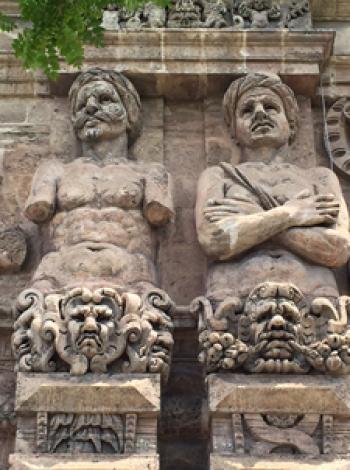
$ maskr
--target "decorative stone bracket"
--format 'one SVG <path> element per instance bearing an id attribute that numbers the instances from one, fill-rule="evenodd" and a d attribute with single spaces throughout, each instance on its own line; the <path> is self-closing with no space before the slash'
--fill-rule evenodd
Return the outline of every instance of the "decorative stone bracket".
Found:
<path id="1" fill-rule="evenodd" d="M 324 373 L 337 374 L 348 374 L 350 370 L 350 331 L 347 320 L 350 298 L 346 296 L 340 297 L 334 304 L 328 298 L 316 298 L 309 304 L 298 288 L 290 284 L 266 282 L 256 286 L 244 302 L 234 297 L 227 298 L 217 305 L 213 305 L 207 298 L 198 298 L 193 305 L 200 309 L 199 318 L 199 332 L 200 352 L 199 359 L 204 365 L 208 373 L 220 371 L 241 370 L 257 373 L 307 373 L 313 369 Z"/>
<path id="2" fill-rule="evenodd" d="M 172 331 L 172 321 L 170 315 L 171 301 L 165 292 L 156 289 L 149 292 L 142 298 L 136 294 L 124 292 L 117 288 L 104 287 L 93 289 L 80 287 L 60 293 L 44 295 L 37 290 L 30 289 L 25 291 L 19 296 L 15 309 L 16 319 L 12 341 L 14 354 L 17 362 L 17 370 L 25 372 L 39 372 L 68 371 L 73 375 L 83 375 L 90 371 L 95 373 L 112 372 L 160 373 L 165 380 L 168 376 L 173 344 Z"/>

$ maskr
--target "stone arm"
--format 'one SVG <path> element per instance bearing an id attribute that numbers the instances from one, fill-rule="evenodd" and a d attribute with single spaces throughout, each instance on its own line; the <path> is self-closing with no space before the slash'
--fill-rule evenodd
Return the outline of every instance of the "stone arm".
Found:
<path id="1" fill-rule="evenodd" d="M 199 242 L 208 255 L 221 260 L 229 259 L 271 238 L 292 226 L 292 219 L 289 209 L 283 206 L 276 207 L 267 211 L 263 210 L 252 194 L 247 190 L 237 185 L 237 191 L 235 212 L 224 216 L 220 220 L 210 221 L 205 215 L 205 210 L 212 201 L 219 201 L 225 198 L 225 180 L 224 171 L 219 167 L 212 167 L 204 171 L 200 178 L 198 186 L 196 210 L 196 223 Z"/>
<path id="2" fill-rule="evenodd" d="M 273 240 L 286 247 L 291 251 L 319 264 L 332 267 L 339 266 L 345 263 L 349 255 L 349 236 L 347 230 L 348 220 L 345 204 L 341 195 L 340 188 L 335 186 L 333 181 L 332 187 L 327 186 L 327 191 L 333 191 L 340 206 L 340 214 L 336 218 L 328 214 L 334 210 L 327 207 L 329 205 L 333 206 L 334 201 L 328 202 L 327 197 L 311 195 L 307 196 L 301 194 L 283 205 L 266 210 L 262 208 L 257 197 L 246 188 L 236 183 L 234 198 L 225 199 L 225 176 L 223 170 L 219 167 L 214 167 L 206 170 L 202 175 L 199 182 L 196 211 L 196 222 L 199 241 L 207 254 L 217 259 L 226 260 L 234 257 L 268 240 Z M 214 202 L 213 208 L 209 205 Z M 232 180 L 230 182 L 232 192 Z"/>
<path id="3" fill-rule="evenodd" d="M 316 168 L 319 185 L 323 191 L 333 194 L 340 205 L 338 217 L 336 219 L 336 223 L 330 226 L 294 227 L 288 229 L 278 235 L 275 239 L 279 244 L 287 248 L 293 252 L 312 262 L 332 268 L 340 267 L 346 263 L 350 255 L 350 246 L 349 217 L 346 203 L 343 197 L 338 179 L 333 172 L 325 168 Z"/>
<path id="4" fill-rule="evenodd" d="M 170 175 L 168 174 L 163 166 L 159 164 L 154 164 L 151 168 L 145 169 L 146 176 L 145 179 L 145 184 L 143 210 L 145 217 L 149 223 L 155 226 L 161 226 L 166 224 L 173 218 L 174 214 L 172 191 L 172 183 Z"/>
<path id="5" fill-rule="evenodd" d="M 62 165 L 56 161 L 47 161 L 40 165 L 35 174 L 32 183 L 31 190 L 26 203 L 24 211 L 27 218 L 35 223 L 39 224 L 47 222 L 53 215 L 55 211 L 56 202 L 57 182 L 62 170 Z"/>

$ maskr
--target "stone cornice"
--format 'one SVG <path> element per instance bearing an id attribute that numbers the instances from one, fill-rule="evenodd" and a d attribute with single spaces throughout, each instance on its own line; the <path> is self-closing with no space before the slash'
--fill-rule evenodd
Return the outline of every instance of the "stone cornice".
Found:
<path id="1" fill-rule="evenodd" d="M 334 31 L 302 31 L 292 32 L 285 30 L 234 31 L 226 29 L 173 29 L 132 32 L 110 32 L 105 35 L 105 48 L 86 47 L 83 70 L 93 67 L 111 68 L 125 72 L 134 82 L 141 94 L 148 96 L 166 96 L 179 99 L 198 99 L 210 94 L 223 92 L 232 79 L 250 71 L 267 70 L 280 74 L 285 81 L 293 87 L 296 93 L 312 96 L 315 92 L 319 81 L 319 75 L 329 60 L 332 50 L 334 38 Z M 0 78 L 0 95 L 4 96 L 43 95 L 47 94 L 47 82 L 43 76 L 30 74 L 23 71 L 18 60 L 8 51 L 0 51 L 0 63 L 2 71 Z M 65 95 L 76 73 L 76 69 L 61 62 L 60 79 L 50 87 L 51 93 Z M 17 83 L 21 83 L 20 87 L 13 86 Z"/>

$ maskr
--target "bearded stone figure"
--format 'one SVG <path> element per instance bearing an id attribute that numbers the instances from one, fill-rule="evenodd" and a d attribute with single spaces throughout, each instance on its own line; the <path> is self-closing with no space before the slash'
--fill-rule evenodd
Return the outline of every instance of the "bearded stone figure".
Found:
<path id="1" fill-rule="evenodd" d="M 207 356 L 209 368 L 214 371 L 216 367 L 233 368 L 238 354 L 229 352 L 225 363 L 223 349 L 230 346 L 220 336 L 223 331 L 231 331 L 232 337 L 243 341 L 240 352 L 245 355 L 242 364 L 247 358 L 247 345 L 255 346 L 253 330 L 250 340 L 241 332 L 240 323 L 255 324 L 255 310 L 250 302 L 244 306 L 249 295 L 259 306 L 258 318 L 264 318 L 264 331 L 258 328 L 264 340 L 259 346 L 261 356 L 270 358 L 262 366 L 251 360 L 249 371 L 280 372 L 301 371 L 303 363 L 287 364 L 300 344 L 306 344 L 302 338 L 325 339 L 317 326 L 331 319 L 343 325 L 337 332 L 347 329 L 347 301 L 339 302 L 339 293 L 332 268 L 343 266 L 349 258 L 350 242 L 348 213 L 337 178 L 330 169 L 318 167 L 305 170 L 288 162 L 288 151 L 298 129 L 298 106 L 293 93 L 277 76 L 265 74 L 250 74 L 233 82 L 224 96 L 225 120 L 241 149 L 242 162 L 236 166 L 225 163 L 206 169 L 199 180 L 196 213 L 196 219 L 199 241 L 211 260 L 207 280 L 207 297 L 210 302 L 202 327 L 206 334 L 200 338 L 206 352 L 218 343 L 216 354 L 214 350 Z M 304 307 L 298 307 L 299 301 L 291 306 L 287 293 L 289 285 L 291 292 L 300 292 Z M 266 286 L 275 295 L 264 296 L 256 286 Z M 292 310 L 294 323 L 300 324 L 303 328 L 288 326 Z M 208 337 L 212 331 L 220 331 L 219 335 Z M 255 358 L 260 355 L 256 349 L 252 353 Z M 270 334 L 270 330 L 279 330 L 278 334 Z M 296 336 L 294 327 L 301 333 Z"/>
<path id="2" fill-rule="evenodd" d="M 141 104 L 137 91 L 128 79 L 119 73 L 95 69 L 81 74 L 72 85 L 69 95 L 73 124 L 77 138 L 82 142 L 82 156 L 67 164 L 50 161 L 40 166 L 33 180 L 31 193 L 26 204 L 25 213 L 28 218 L 41 226 L 46 252 L 33 277 L 33 286 L 48 291 L 88 281 L 103 281 L 131 288 L 138 293 L 157 283 L 154 265 L 154 242 L 151 227 L 167 224 L 173 215 L 169 176 L 161 165 L 148 165 L 128 160 L 128 146 L 135 141 L 141 131 Z"/>
<path id="3" fill-rule="evenodd" d="M 169 300 L 165 293 L 156 288 L 155 249 L 156 242 L 153 228 L 167 224 L 173 216 L 170 178 L 162 165 L 130 161 L 128 157 L 128 147 L 139 135 L 141 128 L 141 105 L 139 95 L 130 81 L 120 73 L 94 69 L 81 74 L 72 85 L 69 95 L 73 124 L 77 138 L 82 142 L 82 156 L 67 164 L 50 160 L 39 167 L 35 175 L 25 209 L 26 216 L 41 227 L 44 254 L 33 276 L 31 287 L 20 295 L 15 307 L 16 321 L 14 326 L 13 347 L 19 371 L 56 371 L 61 359 L 65 365 L 61 370 L 80 375 L 90 371 L 106 372 L 110 364 L 113 371 L 144 372 L 160 372 L 167 375 L 173 341 L 171 333 L 172 323 L 168 314 Z M 72 292 L 77 306 L 71 316 L 64 309 L 65 299 L 70 298 Z M 105 305 L 106 296 L 114 299 L 113 308 Z"/>

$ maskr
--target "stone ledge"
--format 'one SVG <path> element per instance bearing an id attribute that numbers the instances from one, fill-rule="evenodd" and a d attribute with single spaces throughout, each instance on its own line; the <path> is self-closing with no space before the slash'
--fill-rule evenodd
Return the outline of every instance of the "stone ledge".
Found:
<path id="1" fill-rule="evenodd" d="M 210 413 L 269 413 L 330 414 L 346 416 L 350 416 L 350 377 L 346 376 L 337 378 L 319 375 L 296 375 L 292 376 L 274 375 L 213 374 L 207 377 L 209 409 Z"/>
<path id="2" fill-rule="evenodd" d="M 131 32 L 110 32 L 105 34 L 105 48 L 86 47 L 82 71 L 92 67 L 110 68 L 125 72 L 143 96 L 164 96 L 175 99 L 199 99 L 215 93 L 223 93 L 233 79 L 250 71 L 268 70 L 280 74 L 283 80 L 292 87 L 297 94 L 312 96 L 317 88 L 320 73 L 324 68 L 331 54 L 334 40 L 334 32 L 325 30 L 299 31 L 278 30 L 238 31 L 227 29 L 160 29 Z M 76 69 L 62 62 L 58 82 L 50 83 L 40 74 L 29 74 L 22 71 L 19 62 L 10 50 L 1 50 L 0 55 L 0 62 L 2 69 L 0 76 L 0 96 L 46 96 L 48 92 L 55 95 L 66 96 L 68 89 L 77 73 Z"/>
<path id="3" fill-rule="evenodd" d="M 57 454 L 53 456 L 45 456 L 34 454 L 27 455 L 13 454 L 10 457 L 11 470 L 159 470 L 159 460 L 158 456 L 145 456 L 141 455 L 135 456 L 122 456 L 114 457 L 93 454 L 90 459 L 81 455 L 76 457 L 71 455 Z"/>
<path id="4" fill-rule="evenodd" d="M 53 373 L 49 374 L 37 373 L 19 373 L 17 377 L 16 404 L 16 411 L 21 413 L 32 412 L 89 413 L 96 410 L 100 413 L 140 413 L 158 416 L 160 409 L 160 377 L 156 374 L 123 374 L 107 375 L 89 374 L 79 377 L 74 377 L 64 373 Z"/>
<path id="5" fill-rule="evenodd" d="M 213 455 L 212 453 L 210 460 L 210 470 L 293 470 L 349 470 L 350 466 L 350 460 L 342 460 L 338 459 L 332 460 L 326 460 L 326 458 L 319 460 L 309 460 L 293 458 L 293 461 L 286 459 L 284 460 L 280 457 L 269 456 L 267 460 L 257 458 L 238 456 L 240 457 L 231 457 L 223 455 Z"/>

